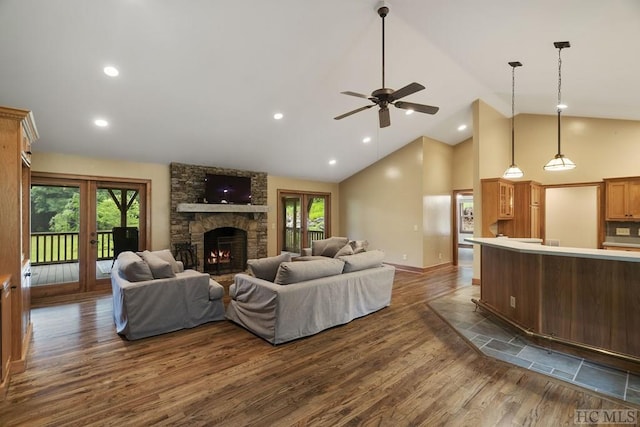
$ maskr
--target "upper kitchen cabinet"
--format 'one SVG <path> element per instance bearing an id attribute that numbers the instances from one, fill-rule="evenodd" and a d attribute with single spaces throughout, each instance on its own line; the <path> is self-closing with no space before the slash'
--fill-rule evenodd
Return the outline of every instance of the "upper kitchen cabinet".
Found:
<path id="1" fill-rule="evenodd" d="M 505 222 L 502 226 L 500 232 L 505 235 L 511 237 L 541 238 L 541 217 L 542 205 L 541 200 L 542 188 L 539 183 L 532 181 L 519 181 L 514 184 L 514 210 L 513 220 Z"/>
<path id="2" fill-rule="evenodd" d="M 498 234 L 503 234 L 499 221 L 514 219 L 514 184 L 510 181 L 499 178 L 485 179 L 481 180 L 482 198 L 482 237 L 494 237 Z"/>
<path id="3" fill-rule="evenodd" d="M 629 178 L 621 178 L 605 179 L 606 187 L 605 193 L 606 207 L 606 220 L 617 221 L 640 221 L 640 177 L 633 177 Z"/>

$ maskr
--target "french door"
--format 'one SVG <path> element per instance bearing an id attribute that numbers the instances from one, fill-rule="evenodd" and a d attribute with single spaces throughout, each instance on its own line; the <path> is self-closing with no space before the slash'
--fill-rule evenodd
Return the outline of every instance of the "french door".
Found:
<path id="1" fill-rule="evenodd" d="M 295 192 L 282 190 L 278 190 L 278 197 L 280 201 L 279 212 L 279 233 L 278 246 L 280 250 L 300 254 L 303 248 L 310 247 L 311 241 L 323 239 L 330 236 L 330 193 Z"/>
<path id="2" fill-rule="evenodd" d="M 41 173 L 33 172 L 31 190 L 31 261 L 32 267 L 31 294 L 34 299 L 50 296 L 108 290 L 110 286 L 110 275 L 114 254 L 113 227 L 130 227 L 136 230 L 139 237 L 138 250 L 146 249 L 148 241 L 148 213 L 150 182 L 143 180 L 128 180 Z"/>

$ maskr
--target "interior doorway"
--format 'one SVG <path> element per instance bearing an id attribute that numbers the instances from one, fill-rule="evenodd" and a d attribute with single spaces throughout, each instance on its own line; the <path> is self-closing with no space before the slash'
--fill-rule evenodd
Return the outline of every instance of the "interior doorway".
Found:
<path id="1" fill-rule="evenodd" d="M 466 190 L 454 190 L 452 198 L 453 205 L 451 210 L 453 215 L 452 222 L 452 259 L 453 265 L 460 266 L 472 267 L 473 263 L 473 245 L 463 240 L 467 237 L 472 237 L 474 232 L 474 215 L 473 190 L 468 189 Z"/>

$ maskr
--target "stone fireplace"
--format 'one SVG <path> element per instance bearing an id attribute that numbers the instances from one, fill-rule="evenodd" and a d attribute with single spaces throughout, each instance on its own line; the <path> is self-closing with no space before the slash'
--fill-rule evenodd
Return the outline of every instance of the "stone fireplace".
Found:
<path id="1" fill-rule="evenodd" d="M 188 243 L 195 249 L 197 260 L 197 270 L 219 276 L 246 270 L 246 259 L 267 257 L 267 177 L 264 173 L 173 163 L 170 165 L 171 175 L 171 238 L 172 250 L 174 245 Z M 207 173 L 235 176 L 251 176 L 252 205 L 212 204 L 200 203 L 204 195 L 204 178 Z M 227 256 L 226 252 L 234 250 L 233 259 L 215 259 L 217 255 Z M 219 255 L 221 243 L 224 253 Z"/>

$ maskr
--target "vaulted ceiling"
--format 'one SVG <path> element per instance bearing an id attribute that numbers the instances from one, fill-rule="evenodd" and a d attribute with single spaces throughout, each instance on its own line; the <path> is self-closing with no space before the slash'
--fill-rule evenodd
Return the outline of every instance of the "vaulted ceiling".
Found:
<path id="1" fill-rule="evenodd" d="M 427 88 L 402 100 L 441 107 L 437 115 L 404 114 L 404 110 L 391 108 L 391 127 L 379 129 L 376 107 L 338 121 L 332 118 L 366 104 L 370 101 L 340 94 L 343 90 L 369 94 L 381 86 L 381 23 L 376 0 L 327 0 L 314 2 L 297 0 L 109 0 L 1 0 L 0 5 L 0 104 L 33 110 L 41 137 L 33 150 L 157 163 L 179 162 L 267 172 L 274 175 L 338 182 L 422 135 L 454 145 L 472 136 L 471 103 L 479 97 L 509 117 L 511 113 L 511 60 L 525 64 L 516 70 L 516 113 L 554 114 L 557 101 L 558 53 L 552 42 L 570 40 L 571 48 L 562 51 L 562 91 L 567 115 L 640 120 L 640 54 L 640 2 L 636 0 L 522 0 L 390 0 L 390 13 L 386 20 L 386 86 L 395 89 L 416 81 Z M 105 65 L 116 65 L 121 74 L 113 79 L 102 72 Z M 96 118 L 105 118 L 110 124 L 102 129 L 93 124 Z M 280 121 L 272 119 L 276 111 L 285 115 Z M 549 129 L 551 140 L 556 129 Z"/>

